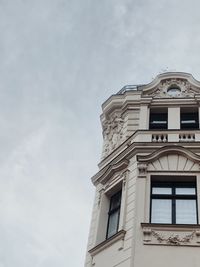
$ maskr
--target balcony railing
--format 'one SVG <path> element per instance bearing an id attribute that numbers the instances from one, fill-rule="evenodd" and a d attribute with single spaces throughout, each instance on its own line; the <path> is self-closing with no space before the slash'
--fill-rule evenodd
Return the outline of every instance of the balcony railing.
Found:
<path id="1" fill-rule="evenodd" d="M 180 133 L 179 136 L 179 141 L 182 142 L 191 142 L 195 141 L 195 133 Z"/>
<path id="2" fill-rule="evenodd" d="M 200 130 L 168 130 L 162 131 L 164 130 L 157 130 L 155 131 L 151 130 L 137 130 L 133 136 L 132 142 L 150 142 L 157 143 L 176 142 L 200 142 Z"/>
<path id="3" fill-rule="evenodd" d="M 168 135 L 166 134 L 159 133 L 157 134 L 152 134 L 152 142 L 167 142 L 168 140 Z"/>

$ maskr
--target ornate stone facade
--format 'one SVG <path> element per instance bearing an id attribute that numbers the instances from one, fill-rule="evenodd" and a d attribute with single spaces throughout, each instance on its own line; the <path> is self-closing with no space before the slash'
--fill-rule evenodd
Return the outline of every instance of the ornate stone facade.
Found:
<path id="1" fill-rule="evenodd" d="M 117 94 L 112 96 L 102 105 L 103 111 L 101 118 L 103 133 L 103 149 L 102 158 L 99 164 L 99 171 L 91 178 L 96 189 L 96 193 L 89 237 L 85 267 L 146 267 L 150 266 L 157 267 L 189 267 L 187 266 L 198 267 L 200 262 L 199 248 L 200 244 L 200 209 L 200 135 L 199 122 L 196 118 L 200 118 L 200 83 L 187 73 L 172 72 L 160 74 L 149 84 L 136 86 L 131 90 L 124 89 Z M 170 217 L 169 222 L 160 222 L 152 220 L 153 190 L 153 184 L 173 188 L 166 198 L 170 201 Z M 176 199 L 184 199 L 180 211 L 184 210 L 183 217 L 188 218 L 187 199 L 190 199 L 196 209 L 192 209 L 189 217 L 195 218 L 192 223 L 176 223 Z M 112 223 L 117 227 L 109 239 L 107 234 L 110 217 L 110 209 L 113 197 L 121 193 L 120 208 L 112 219 Z M 161 114 L 164 110 L 167 114 L 167 127 L 154 129 L 150 127 L 151 114 Z M 189 118 L 195 112 L 195 127 L 191 128 L 181 127 L 181 114 L 190 113 Z M 194 188 L 192 198 L 175 195 L 177 185 L 186 188 Z M 159 207 L 154 211 L 164 219 L 166 215 L 166 208 Z M 160 195 L 156 195 L 159 205 L 164 198 Z"/>

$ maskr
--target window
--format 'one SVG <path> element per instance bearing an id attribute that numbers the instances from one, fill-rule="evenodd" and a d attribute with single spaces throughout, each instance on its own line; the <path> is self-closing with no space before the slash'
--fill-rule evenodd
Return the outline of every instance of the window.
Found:
<path id="1" fill-rule="evenodd" d="M 156 223 L 177 224 L 197 224 L 197 199 L 196 186 L 196 182 L 152 182 L 151 191 L 151 223 Z"/>
<path id="2" fill-rule="evenodd" d="M 169 87 L 167 91 L 168 95 L 172 97 L 176 97 L 180 95 L 181 94 L 181 90 L 177 85 L 173 85 Z"/>
<path id="3" fill-rule="evenodd" d="M 168 116 L 167 109 L 151 109 L 150 112 L 150 118 L 149 125 L 149 129 L 167 129 L 168 127 Z"/>
<path id="4" fill-rule="evenodd" d="M 121 197 L 121 191 L 118 191 L 118 192 L 111 196 L 110 201 L 110 206 L 108 214 L 108 221 L 107 230 L 106 239 L 107 239 L 112 236 L 118 232 L 119 221 L 120 215 Z"/>
<path id="5" fill-rule="evenodd" d="M 181 129 L 198 129 L 199 127 L 199 119 L 198 112 L 197 108 L 181 108 Z"/>

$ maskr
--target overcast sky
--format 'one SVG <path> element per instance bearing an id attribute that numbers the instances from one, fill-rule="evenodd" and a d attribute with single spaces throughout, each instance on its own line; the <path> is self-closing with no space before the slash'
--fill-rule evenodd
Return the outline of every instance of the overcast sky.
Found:
<path id="1" fill-rule="evenodd" d="M 138 84 L 151 82 L 157 74 L 167 69 L 192 73 L 195 78 L 200 80 L 200 27 L 200 0 L 99 0 L 0 0 L 0 267 L 82 267 L 84 262 L 94 190 L 89 178 L 96 173 L 102 146 L 101 128 L 99 118 L 103 101 L 127 84 Z"/>

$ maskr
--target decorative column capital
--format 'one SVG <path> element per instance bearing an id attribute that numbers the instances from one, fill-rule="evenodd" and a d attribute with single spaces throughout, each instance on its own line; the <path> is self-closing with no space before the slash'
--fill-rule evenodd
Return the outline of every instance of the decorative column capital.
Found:
<path id="1" fill-rule="evenodd" d="M 147 172 L 147 165 L 148 167 L 147 163 L 140 163 L 139 161 L 138 166 L 138 178 L 146 178 Z"/>

